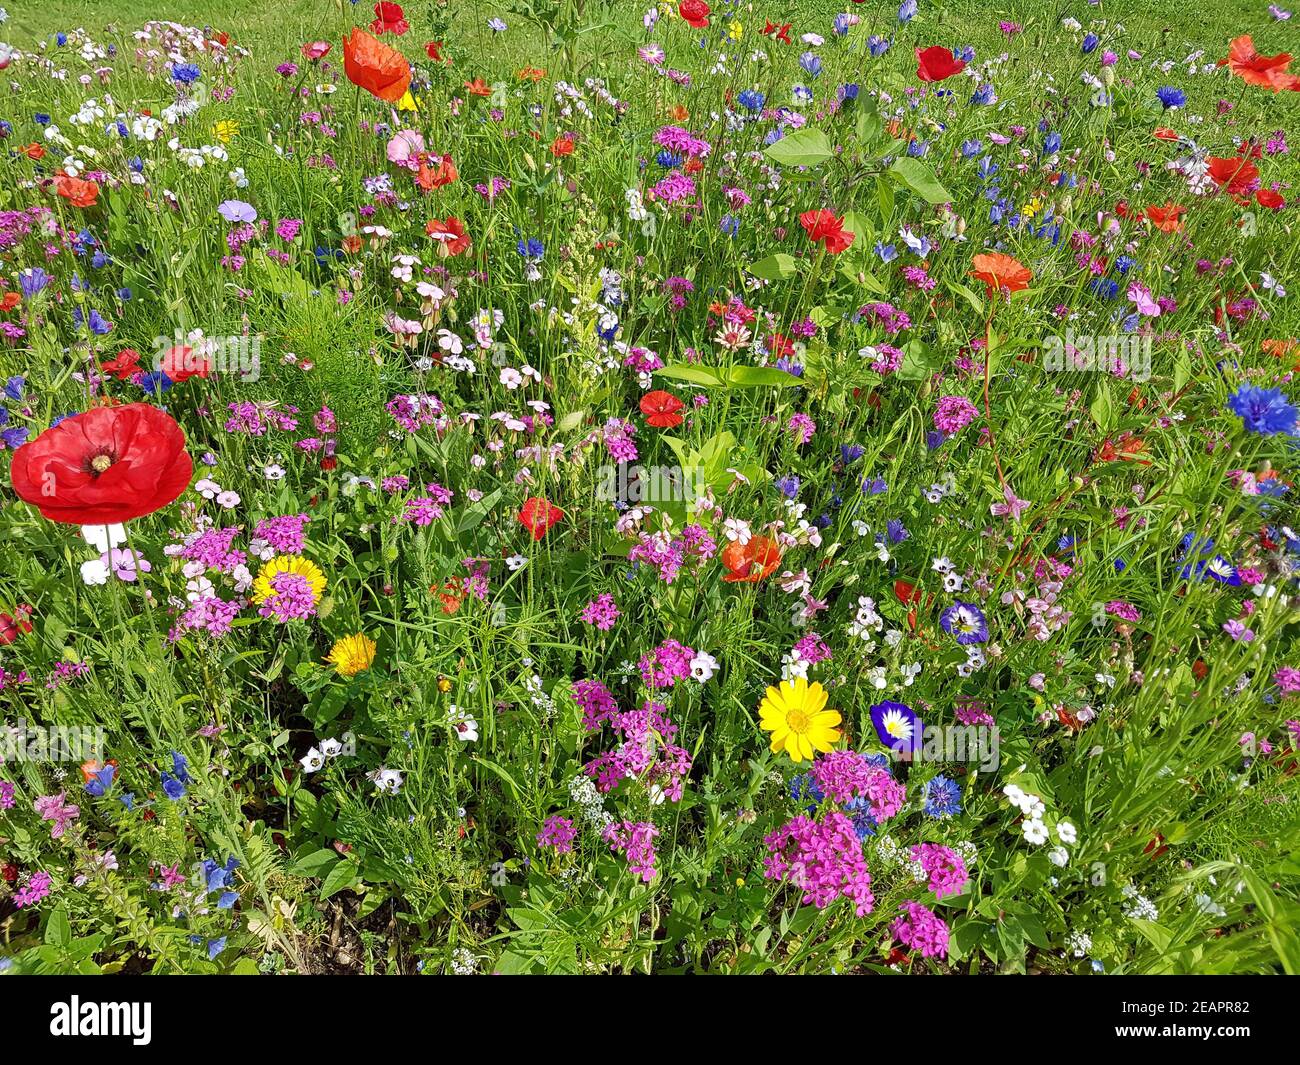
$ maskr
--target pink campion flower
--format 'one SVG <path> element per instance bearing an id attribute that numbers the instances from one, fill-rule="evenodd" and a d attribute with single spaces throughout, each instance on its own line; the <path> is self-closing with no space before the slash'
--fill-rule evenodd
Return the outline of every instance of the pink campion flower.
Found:
<path id="1" fill-rule="evenodd" d="M 68 826 L 79 817 L 79 807 L 65 802 L 65 792 L 61 792 L 56 795 L 43 796 L 36 799 L 33 806 L 43 819 L 54 822 L 51 831 L 51 839 L 57 839 L 63 836 Z"/>
<path id="2" fill-rule="evenodd" d="M 969 879 L 964 860 L 954 850 L 940 844 L 924 843 L 912 847 L 911 854 L 914 861 L 918 862 L 928 878 L 927 886 L 939 899 L 962 893 Z"/>
<path id="3" fill-rule="evenodd" d="M 786 427 L 794 434 L 796 442 L 800 445 L 806 445 L 811 441 L 816 429 L 815 421 L 805 413 L 799 412 L 791 416 Z"/>
<path id="4" fill-rule="evenodd" d="M 1300 668 L 1285 666 L 1280 668 L 1273 674 L 1273 681 L 1283 694 L 1294 694 L 1300 691 Z"/>
<path id="5" fill-rule="evenodd" d="M 765 879 L 781 880 L 803 891 L 802 902 L 823 909 L 842 896 L 854 902 L 856 915 L 860 917 L 871 914 L 875 904 L 870 875 L 853 823 L 843 813 L 831 812 L 819 821 L 801 814 L 764 838 L 769 852 L 764 864 Z"/>
<path id="6" fill-rule="evenodd" d="M 621 615 L 613 596 L 608 593 L 603 593 L 585 606 L 580 616 L 582 621 L 602 631 L 609 631 Z"/>
<path id="7" fill-rule="evenodd" d="M 930 910 L 916 901 L 909 901 L 899 906 L 905 913 L 895 920 L 891 927 L 892 934 L 905 946 L 918 952 L 923 957 L 946 957 L 948 950 L 949 931 L 947 925 Z"/>
<path id="8" fill-rule="evenodd" d="M 940 400 L 934 416 L 934 423 L 937 429 L 949 436 L 954 435 L 979 416 L 976 408 L 967 398 L 960 396 L 945 396 Z"/>
<path id="9" fill-rule="evenodd" d="M 16 892 L 14 896 L 15 905 L 20 908 L 36 904 L 49 895 L 52 884 L 52 877 L 46 872 L 35 872 L 31 877 L 27 884 Z"/>
<path id="10" fill-rule="evenodd" d="M 1141 618 L 1141 613 L 1132 605 L 1123 601 L 1113 601 L 1106 604 L 1105 612 L 1129 622 L 1138 622 Z"/>
<path id="11" fill-rule="evenodd" d="M 539 846 L 552 846 L 557 853 L 570 853 L 573 849 L 573 842 L 578 833 L 572 820 L 557 814 L 550 817 L 544 822 L 542 829 L 536 837 Z"/>
<path id="12" fill-rule="evenodd" d="M 625 821 L 612 823 L 602 831 L 602 838 L 610 844 L 611 851 L 625 854 L 631 872 L 641 877 L 644 882 L 651 882 L 656 876 L 656 856 L 653 841 L 659 834 L 658 829 L 650 822 Z"/>
<path id="13" fill-rule="evenodd" d="M 992 504 L 990 508 L 991 515 L 999 517 L 1010 517 L 1012 521 L 1019 521 L 1021 514 L 1032 503 L 1027 500 L 1019 499 L 1009 485 L 1003 485 L 1004 502 Z"/>

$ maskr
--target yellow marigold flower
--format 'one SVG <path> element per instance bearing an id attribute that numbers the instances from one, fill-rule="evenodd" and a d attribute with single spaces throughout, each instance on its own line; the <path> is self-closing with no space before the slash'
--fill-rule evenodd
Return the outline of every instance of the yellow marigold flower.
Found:
<path id="1" fill-rule="evenodd" d="M 795 763 L 813 759 L 815 751 L 826 753 L 832 750 L 841 733 L 835 727 L 842 720 L 839 711 L 825 709 L 829 694 L 818 681 L 811 684 L 800 676 L 793 681 L 783 681 L 779 688 L 768 687 L 759 708 L 761 729 L 772 733 L 771 750 L 776 753 L 784 749 Z"/>
<path id="2" fill-rule="evenodd" d="M 325 576 L 313 562 L 301 556 L 280 555 L 265 563 L 254 581 L 252 599 L 254 603 L 261 604 L 277 592 L 270 582 L 279 574 L 289 574 L 298 575 L 306 579 L 311 588 L 314 600 L 318 603 L 327 583 Z"/>
<path id="3" fill-rule="evenodd" d="M 336 672 L 342 676 L 350 678 L 361 672 L 369 669 L 374 661 L 377 644 L 362 633 L 337 639 L 325 661 L 333 664 Z"/>

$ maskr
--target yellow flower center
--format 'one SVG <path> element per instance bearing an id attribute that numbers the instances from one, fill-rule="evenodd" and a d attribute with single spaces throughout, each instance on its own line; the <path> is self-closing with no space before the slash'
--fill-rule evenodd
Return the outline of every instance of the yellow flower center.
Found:
<path id="1" fill-rule="evenodd" d="M 789 729 L 797 734 L 803 734 L 807 732 L 809 727 L 810 721 L 808 714 L 801 709 L 791 709 L 787 715 L 786 719 L 786 723 Z"/>

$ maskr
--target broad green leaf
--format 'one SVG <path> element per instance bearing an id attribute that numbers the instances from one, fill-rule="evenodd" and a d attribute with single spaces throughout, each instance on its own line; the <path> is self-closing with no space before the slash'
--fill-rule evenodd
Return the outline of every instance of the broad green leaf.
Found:
<path id="1" fill-rule="evenodd" d="M 764 149 L 764 153 L 773 161 L 784 166 L 814 166 L 830 158 L 834 152 L 824 132 L 819 129 L 809 127 L 784 136 L 778 141 Z"/>
<path id="2" fill-rule="evenodd" d="M 938 181 L 930 167 L 921 161 L 908 156 L 904 156 L 895 160 L 889 171 L 897 180 L 931 204 L 952 203 L 953 197 Z"/>
<path id="3" fill-rule="evenodd" d="M 786 253 L 775 253 L 747 267 L 749 273 L 764 280 L 773 281 L 789 279 L 796 273 L 797 262 L 794 257 Z"/>

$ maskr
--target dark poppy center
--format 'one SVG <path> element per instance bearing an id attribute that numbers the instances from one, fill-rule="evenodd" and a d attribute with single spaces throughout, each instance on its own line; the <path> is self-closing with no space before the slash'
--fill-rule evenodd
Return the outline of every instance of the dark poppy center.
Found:
<path id="1" fill-rule="evenodd" d="M 93 477 L 97 477 L 107 471 L 116 461 L 116 455 L 107 449 L 91 455 L 84 464 L 85 471 Z"/>

